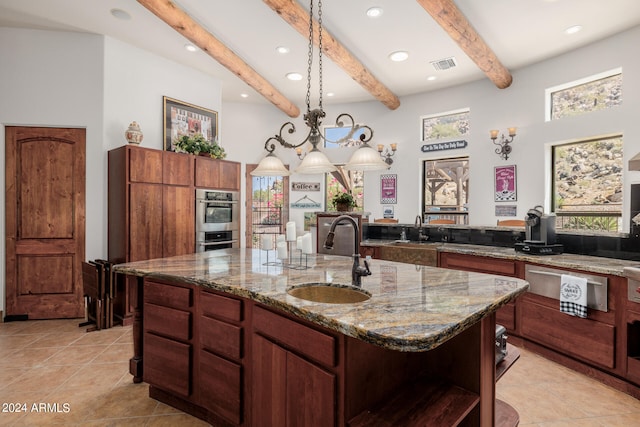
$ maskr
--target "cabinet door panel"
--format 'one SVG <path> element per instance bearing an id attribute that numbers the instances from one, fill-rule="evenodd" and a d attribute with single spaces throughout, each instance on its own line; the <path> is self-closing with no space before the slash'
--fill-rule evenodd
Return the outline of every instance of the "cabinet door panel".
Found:
<path id="1" fill-rule="evenodd" d="M 167 257 L 179 255 L 190 254 L 195 252 L 195 219 L 194 192 L 191 187 L 169 186 L 163 186 L 163 225 L 162 229 L 163 241 L 163 256 Z"/>
<path id="2" fill-rule="evenodd" d="M 258 427 L 285 426 L 286 410 L 286 370 L 287 352 L 283 349 L 264 338 L 254 333 L 252 340 L 252 390 L 251 395 L 252 425 Z"/>
<path id="3" fill-rule="evenodd" d="M 219 188 L 223 189 L 234 190 L 240 190 L 240 164 L 234 162 L 220 161 Z"/>
<path id="4" fill-rule="evenodd" d="M 232 422 L 238 425 L 242 420 L 241 406 L 242 384 L 242 369 L 240 365 L 226 360 L 216 356 L 206 351 L 200 351 L 200 370 L 199 381 L 201 405 L 215 413 L 220 415 Z"/>
<path id="5" fill-rule="evenodd" d="M 215 189 L 219 188 L 219 173 L 218 162 L 215 161 L 209 158 L 195 156 L 195 188 Z"/>
<path id="6" fill-rule="evenodd" d="M 143 375 L 144 381 L 150 384 L 169 391 L 174 392 L 182 396 L 187 397 L 191 394 L 190 373 L 191 353 L 191 345 L 181 343 L 168 339 L 156 336 L 150 333 L 144 333 L 144 344 Z"/>
<path id="7" fill-rule="evenodd" d="M 473 271 L 512 276 L 517 276 L 516 266 L 515 262 L 511 260 L 505 260 L 493 258 L 445 253 L 441 253 L 441 267 L 469 271 Z"/>
<path id="8" fill-rule="evenodd" d="M 311 427 L 334 426 L 336 417 L 335 410 L 336 388 L 336 375 L 327 372 L 290 352 L 287 352 L 287 426 L 295 427 L 306 426 Z"/>
<path id="9" fill-rule="evenodd" d="M 520 302 L 522 306 L 521 330 L 524 337 L 547 345 L 552 348 L 585 360 L 593 362 L 609 368 L 615 368 L 615 327 L 589 319 L 578 318 L 562 313 L 559 309 L 554 309 L 523 299 Z"/>
<path id="10" fill-rule="evenodd" d="M 129 178 L 131 182 L 162 183 L 162 151 L 138 147 L 129 147 Z"/>
<path id="11" fill-rule="evenodd" d="M 192 185 L 193 179 L 193 156 L 187 155 L 183 153 L 177 153 L 164 151 L 163 154 L 163 165 L 162 172 L 164 184 L 188 186 Z"/>
<path id="12" fill-rule="evenodd" d="M 142 184 L 132 183 L 130 186 L 130 200 L 129 225 L 130 229 L 129 242 L 129 255 L 128 262 L 158 258 L 163 257 L 162 241 L 163 241 L 162 218 L 163 203 L 162 202 L 162 186 L 153 184 Z"/>

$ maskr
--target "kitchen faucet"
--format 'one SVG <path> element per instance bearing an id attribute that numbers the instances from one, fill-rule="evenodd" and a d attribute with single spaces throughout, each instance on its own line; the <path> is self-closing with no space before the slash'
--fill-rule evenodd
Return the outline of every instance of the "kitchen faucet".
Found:
<path id="1" fill-rule="evenodd" d="M 354 218 L 348 215 L 340 215 L 332 221 L 329 232 L 323 245 L 325 249 L 333 249 L 333 242 L 335 234 L 335 229 L 338 224 L 344 221 L 350 222 L 354 229 L 354 249 L 352 257 L 353 258 L 352 273 L 352 285 L 354 286 L 361 287 L 361 277 L 371 275 L 368 263 L 365 259 L 364 266 L 360 266 L 359 260 L 360 260 L 359 250 L 360 246 L 360 237 L 358 224 Z"/>

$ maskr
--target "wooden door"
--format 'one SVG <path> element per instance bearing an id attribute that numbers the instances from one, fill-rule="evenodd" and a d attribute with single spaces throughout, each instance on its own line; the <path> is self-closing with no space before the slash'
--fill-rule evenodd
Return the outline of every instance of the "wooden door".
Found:
<path id="1" fill-rule="evenodd" d="M 85 129 L 21 127 L 6 127 L 6 298 L 7 316 L 27 315 L 29 319 L 56 318 L 76 318 L 84 315 L 81 265 L 85 257 Z"/>

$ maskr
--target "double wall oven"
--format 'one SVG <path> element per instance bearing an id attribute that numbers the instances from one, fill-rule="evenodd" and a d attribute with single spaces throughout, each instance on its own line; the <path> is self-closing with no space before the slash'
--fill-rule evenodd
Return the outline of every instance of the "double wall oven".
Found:
<path id="1" fill-rule="evenodd" d="M 239 193 L 231 191 L 210 190 L 204 189 L 196 189 L 195 224 L 196 234 L 195 238 L 196 244 L 195 252 L 202 252 L 213 250 L 239 247 L 239 220 L 240 216 Z"/>

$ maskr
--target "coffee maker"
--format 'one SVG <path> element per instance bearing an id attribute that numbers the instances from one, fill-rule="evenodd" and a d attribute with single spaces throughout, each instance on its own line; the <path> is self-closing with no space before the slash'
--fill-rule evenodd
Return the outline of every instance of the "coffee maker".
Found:
<path id="1" fill-rule="evenodd" d="M 525 234 L 525 240 L 521 243 L 516 243 L 515 248 L 517 251 L 540 255 L 555 254 L 559 254 L 563 252 L 563 245 L 556 243 L 556 235 L 555 230 L 556 218 L 556 214 L 544 214 L 542 206 L 538 205 L 533 208 L 528 210 L 525 220 L 526 227 Z"/>

